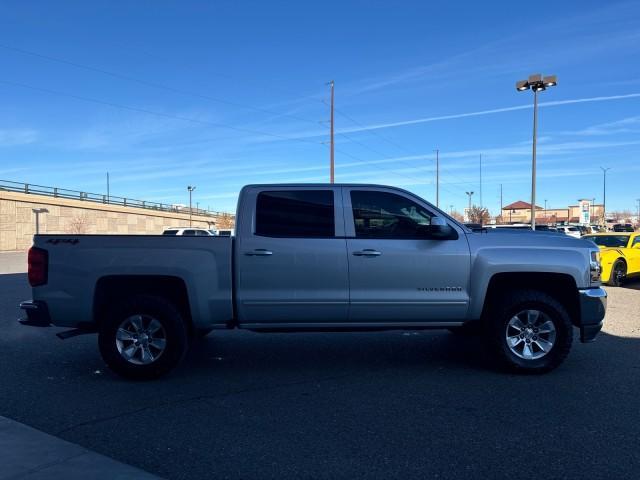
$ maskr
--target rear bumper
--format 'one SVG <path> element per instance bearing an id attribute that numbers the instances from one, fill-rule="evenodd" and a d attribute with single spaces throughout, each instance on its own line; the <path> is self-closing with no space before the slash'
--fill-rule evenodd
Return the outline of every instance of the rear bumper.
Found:
<path id="1" fill-rule="evenodd" d="M 580 306 L 580 324 L 578 325 L 580 329 L 580 338 L 581 342 L 586 343 L 594 341 L 597 335 L 602 328 L 607 306 L 607 293 L 602 287 L 579 290 Z"/>
<path id="2" fill-rule="evenodd" d="M 20 307 L 25 313 L 25 317 L 18 320 L 22 325 L 41 327 L 47 327 L 51 325 L 51 318 L 46 303 L 38 301 L 28 300 L 20 303 Z"/>

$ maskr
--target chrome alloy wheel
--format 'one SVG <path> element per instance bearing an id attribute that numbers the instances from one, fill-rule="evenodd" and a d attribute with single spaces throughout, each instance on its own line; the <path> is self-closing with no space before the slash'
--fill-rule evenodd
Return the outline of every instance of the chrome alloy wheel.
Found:
<path id="1" fill-rule="evenodd" d="M 163 353 L 166 347 L 166 333 L 161 323 L 155 318 L 151 316 L 142 314 L 144 315 L 133 315 L 125 319 L 118 328 L 116 334 L 116 346 L 118 351 L 123 358 L 130 363 L 137 365 L 147 365 L 152 363 L 158 359 Z"/>
<path id="2" fill-rule="evenodd" d="M 555 343 L 556 337 L 556 329 L 554 324 L 548 315 L 538 310 L 523 310 L 511 318 L 506 327 L 506 341 L 508 346 L 512 353 L 521 358 L 527 360 L 535 360 L 543 357 L 550 352 Z"/>

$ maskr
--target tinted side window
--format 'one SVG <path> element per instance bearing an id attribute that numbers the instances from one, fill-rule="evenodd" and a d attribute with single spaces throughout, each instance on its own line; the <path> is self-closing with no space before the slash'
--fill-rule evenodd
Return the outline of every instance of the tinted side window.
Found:
<path id="1" fill-rule="evenodd" d="M 179 230 L 165 230 L 163 233 L 163 235 L 177 235 L 178 231 Z"/>
<path id="2" fill-rule="evenodd" d="M 355 227 L 356 238 L 403 238 L 407 239 L 423 237 L 421 230 L 431 222 L 431 214 L 418 204 L 402 196 L 391 193 L 370 191 L 351 191 L 351 198 Z"/>
<path id="3" fill-rule="evenodd" d="M 256 234 L 275 237 L 301 237 L 310 238 L 331 237 L 335 235 L 335 224 L 333 190 L 300 190 L 298 191 L 272 191 L 259 193 L 257 198 L 256 215 Z"/>
<path id="4" fill-rule="evenodd" d="M 640 244 L 640 236 L 636 236 L 631 246 L 633 247 L 634 246 Z"/>
<path id="5" fill-rule="evenodd" d="M 183 236 L 194 236 L 196 235 L 196 231 L 192 230 L 186 230 L 183 232 Z"/>

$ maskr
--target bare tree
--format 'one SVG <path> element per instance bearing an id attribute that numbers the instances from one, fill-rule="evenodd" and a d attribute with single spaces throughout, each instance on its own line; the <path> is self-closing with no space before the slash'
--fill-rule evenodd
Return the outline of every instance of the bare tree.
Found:
<path id="1" fill-rule="evenodd" d="M 84 215 L 80 215 L 82 216 L 77 216 L 72 218 L 67 228 L 67 233 L 76 234 L 82 234 L 86 233 L 88 226 L 88 218 Z"/>
<path id="2" fill-rule="evenodd" d="M 481 225 L 488 224 L 490 218 L 488 210 L 475 205 L 474 204 L 468 212 L 469 222 L 479 224 Z"/>
<path id="3" fill-rule="evenodd" d="M 216 228 L 221 229 L 230 229 L 234 228 L 235 224 L 235 217 L 232 215 L 227 213 L 223 213 L 222 215 L 218 217 L 216 224 Z"/>
<path id="4" fill-rule="evenodd" d="M 456 220 L 462 223 L 463 221 L 464 223 L 464 216 L 459 212 L 455 210 L 452 210 L 450 213 L 451 217 L 452 217 Z"/>

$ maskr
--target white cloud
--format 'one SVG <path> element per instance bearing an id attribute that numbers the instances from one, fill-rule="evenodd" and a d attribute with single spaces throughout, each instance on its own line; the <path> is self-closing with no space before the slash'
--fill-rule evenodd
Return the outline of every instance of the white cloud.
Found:
<path id="1" fill-rule="evenodd" d="M 38 136 L 36 131 L 31 129 L 0 129 L 0 147 L 8 147 L 29 144 L 33 143 L 37 140 Z"/>

